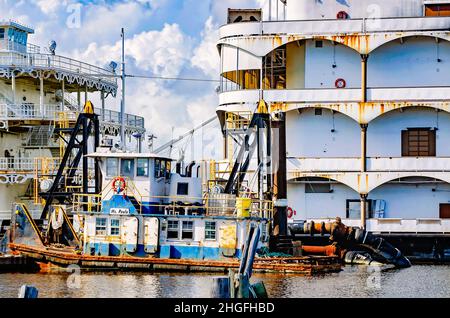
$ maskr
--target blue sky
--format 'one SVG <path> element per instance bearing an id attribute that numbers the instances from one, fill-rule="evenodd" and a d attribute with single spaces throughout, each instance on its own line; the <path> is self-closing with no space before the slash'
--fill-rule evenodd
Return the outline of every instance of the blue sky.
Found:
<path id="1" fill-rule="evenodd" d="M 126 27 L 127 69 L 129 73 L 162 76 L 176 76 L 206 78 L 219 78 L 219 58 L 216 46 L 219 26 L 225 23 L 227 8 L 260 7 L 264 0 L 93 0 L 2 0 L 0 4 L 3 19 L 15 19 L 34 28 L 37 33 L 30 38 L 30 42 L 45 47 L 50 40 L 54 40 L 58 43 L 57 54 L 68 56 L 101 66 L 107 66 L 111 60 L 120 61 L 120 28 Z M 128 80 L 127 107 L 128 111 L 145 117 L 147 129 L 158 136 L 160 143 L 168 140 L 172 135 L 172 127 L 176 127 L 174 135 L 178 135 L 207 119 L 215 115 L 218 99 L 215 90 L 217 84 L 211 83 L 158 81 L 154 80 Z M 108 108 L 119 109 L 119 100 L 108 99 Z M 211 156 L 218 157 L 217 144 L 211 147 Z M 218 127 L 212 128 L 214 132 L 220 132 Z M 99 96 L 91 96 L 94 102 Z M 208 136 L 212 131 L 204 132 Z"/>

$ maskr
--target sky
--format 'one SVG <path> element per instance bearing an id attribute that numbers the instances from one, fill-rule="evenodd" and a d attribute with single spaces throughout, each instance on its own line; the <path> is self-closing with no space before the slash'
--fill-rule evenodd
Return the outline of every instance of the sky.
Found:
<path id="1" fill-rule="evenodd" d="M 120 30 L 124 26 L 126 34 L 126 53 L 127 73 L 151 76 L 182 77 L 209 79 L 219 79 L 219 57 L 216 45 L 218 38 L 218 28 L 226 23 L 227 8 L 259 8 L 267 4 L 265 0 L 76 0 L 0 0 L 1 19 L 14 19 L 35 29 L 35 34 L 29 38 L 29 42 L 46 48 L 51 39 L 57 42 L 57 54 L 74 58 L 106 68 L 110 61 L 120 61 Z M 214 116 L 218 101 L 216 90 L 218 83 L 207 83 L 174 81 L 127 79 L 127 112 L 146 117 L 146 129 L 158 137 L 157 143 L 161 144 L 190 130 L 197 125 Z M 218 122 L 202 132 L 200 137 L 196 135 L 195 140 L 201 139 L 201 157 L 205 156 L 218 159 L 222 156 L 220 143 L 220 130 Z M 107 109 L 120 110 L 120 99 L 107 98 Z M 91 96 L 94 103 L 99 96 Z"/>

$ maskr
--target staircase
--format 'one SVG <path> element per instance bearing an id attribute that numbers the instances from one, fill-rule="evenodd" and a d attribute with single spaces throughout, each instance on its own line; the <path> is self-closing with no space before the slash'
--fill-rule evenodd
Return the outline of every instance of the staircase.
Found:
<path id="1" fill-rule="evenodd" d="M 35 148 L 44 147 L 48 147 L 51 139 L 54 133 L 55 128 L 52 124 L 51 126 L 35 126 L 30 129 L 29 134 L 27 140 L 25 144 L 25 147 Z M 59 156 L 59 152 L 57 156 L 58 158 Z"/>
<path id="2" fill-rule="evenodd" d="M 58 102 L 62 102 L 64 98 L 64 106 L 65 106 L 72 111 L 76 112 L 79 111 L 78 102 L 74 97 L 69 94 L 65 93 L 63 98 L 62 90 L 57 90 L 55 94 L 56 98 Z"/>

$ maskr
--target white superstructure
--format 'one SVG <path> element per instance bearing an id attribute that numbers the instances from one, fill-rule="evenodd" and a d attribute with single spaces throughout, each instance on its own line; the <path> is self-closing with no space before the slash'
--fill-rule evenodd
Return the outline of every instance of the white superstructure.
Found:
<path id="1" fill-rule="evenodd" d="M 340 216 L 345 224 L 366 227 L 369 231 L 385 233 L 450 233 L 450 36 L 450 1 L 398 0 L 269 0 L 271 12 L 263 15 L 260 10 L 229 11 L 229 23 L 220 28 L 221 83 L 219 115 L 224 122 L 232 114 L 243 114 L 254 109 L 261 98 L 268 102 L 271 114 L 286 113 L 286 134 L 289 214 L 291 220 L 323 220 Z M 232 156 L 228 140 L 225 148 L 228 158 Z"/>
<path id="2" fill-rule="evenodd" d="M 64 134 L 64 129 L 72 128 L 78 115 L 91 95 L 98 92 L 102 104 L 95 106 L 101 122 L 101 133 L 104 140 L 119 135 L 120 129 L 120 113 L 106 109 L 106 100 L 108 96 L 116 97 L 118 86 L 113 71 L 92 65 L 67 57 L 55 54 L 54 47 L 43 49 L 29 43 L 28 38 L 34 33 L 33 29 L 14 21 L 0 21 L 0 227 L 3 220 L 10 220 L 12 202 L 36 203 L 36 216 L 40 216 L 40 200 L 37 193 L 43 191 L 57 169 L 63 152 L 64 144 L 58 137 L 58 130 Z M 144 118 L 126 114 L 126 132 L 129 138 L 136 133 L 145 134 Z"/>

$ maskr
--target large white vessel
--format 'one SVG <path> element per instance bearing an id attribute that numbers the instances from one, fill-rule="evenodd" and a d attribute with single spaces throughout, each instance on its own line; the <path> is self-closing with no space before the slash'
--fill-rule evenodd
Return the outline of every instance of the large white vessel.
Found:
<path id="1" fill-rule="evenodd" d="M 281 154 L 279 167 L 283 168 L 286 159 L 288 214 L 291 221 L 325 221 L 338 216 L 348 225 L 364 227 L 371 232 L 398 237 L 427 237 L 436 242 L 433 248 L 437 256 L 444 254 L 441 243 L 447 242 L 450 229 L 450 149 L 447 145 L 450 139 L 450 116 L 449 111 L 450 89 L 450 1 L 398 0 L 321 0 L 269 0 L 270 13 L 259 10 L 230 10 L 227 24 L 220 28 L 221 84 L 219 116 L 224 124 L 241 120 L 262 98 L 268 104 L 272 115 L 281 118 L 280 142 Z M 225 141 L 226 154 L 233 157 L 231 132 Z"/>
<path id="2" fill-rule="evenodd" d="M 78 114 L 92 95 L 97 93 L 102 101 L 96 111 L 100 118 L 100 131 L 104 142 L 119 135 L 121 127 L 121 113 L 106 109 L 106 98 L 116 96 L 118 87 L 114 71 L 95 66 L 67 57 L 55 54 L 54 44 L 48 49 L 43 49 L 28 42 L 28 37 L 34 33 L 33 29 L 14 21 L 0 21 L 0 226 L 9 224 L 12 202 L 23 202 L 29 205 L 36 215 L 40 216 L 42 202 L 38 195 L 57 171 L 65 145 L 58 136 L 74 126 Z M 145 134 L 144 118 L 126 114 L 125 123 L 125 130 L 128 137 L 134 134 Z"/>

